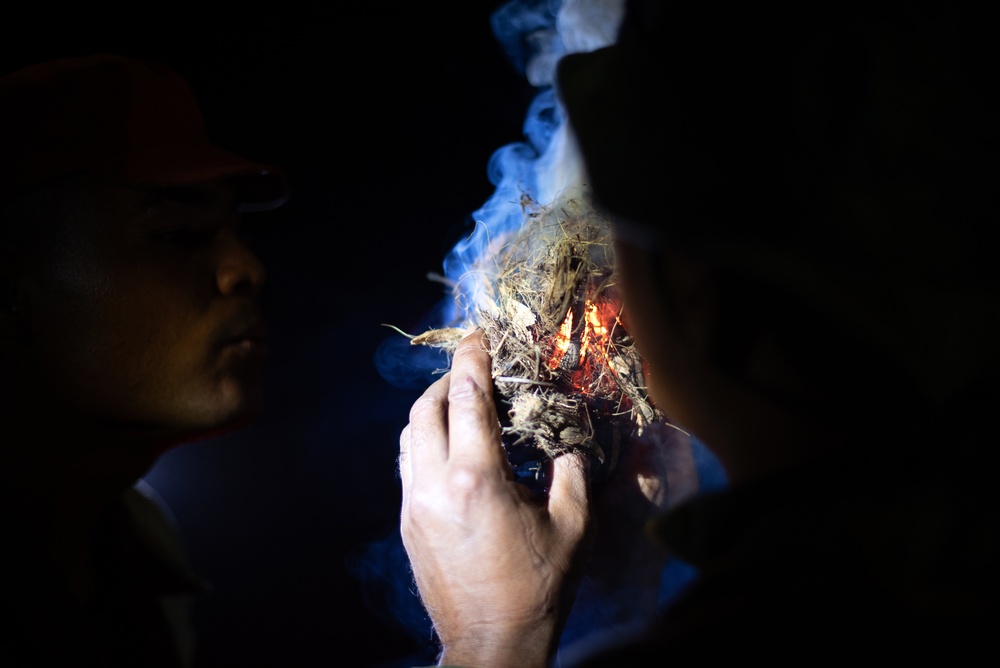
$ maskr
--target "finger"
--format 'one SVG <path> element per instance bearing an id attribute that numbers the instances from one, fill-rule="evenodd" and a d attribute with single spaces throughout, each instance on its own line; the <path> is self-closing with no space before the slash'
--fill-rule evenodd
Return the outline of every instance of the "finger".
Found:
<path id="1" fill-rule="evenodd" d="M 448 420 L 450 440 L 449 458 L 494 465 L 501 461 L 506 467 L 506 461 L 500 441 L 500 428 L 492 391 L 491 360 L 483 344 L 483 332 L 479 330 L 464 338 L 455 350 L 450 374 L 451 378 L 448 397 Z"/>
<path id="2" fill-rule="evenodd" d="M 411 435 L 411 427 L 408 423 L 401 432 L 399 442 L 399 455 L 397 461 L 397 474 L 401 480 L 403 497 L 405 499 L 408 495 L 409 488 L 412 478 L 411 468 L 409 454 Z"/>
<path id="3" fill-rule="evenodd" d="M 580 537 L 585 533 L 590 517 L 589 459 L 581 453 L 568 453 L 555 457 L 549 493 L 549 512 L 554 524 L 562 530 L 576 537 Z"/>
<path id="4" fill-rule="evenodd" d="M 407 437 L 405 445 L 408 474 L 418 471 L 415 475 L 420 476 L 419 470 L 441 466 L 446 462 L 448 454 L 448 396 L 450 381 L 450 374 L 446 374 L 427 388 L 412 406 L 409 415 L 409 423 L 404 431 Z M 405 446 L 401 439 L 401 447 Z"/>

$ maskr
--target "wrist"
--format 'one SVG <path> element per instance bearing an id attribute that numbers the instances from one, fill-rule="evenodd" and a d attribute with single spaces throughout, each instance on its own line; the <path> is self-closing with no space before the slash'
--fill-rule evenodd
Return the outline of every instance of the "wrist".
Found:
<path id="1" fill-rule="evenodd" d="M 558 641 L 558 633 L 555 622 L 546 622 L 529 625 L 505 627 L 499 623 L 465 628 L 459 637 L 442 640 L 442 652 L 438 662 L 438 666 L 461 666 L 471 668 L 546 668 L 555 654 Z"/>

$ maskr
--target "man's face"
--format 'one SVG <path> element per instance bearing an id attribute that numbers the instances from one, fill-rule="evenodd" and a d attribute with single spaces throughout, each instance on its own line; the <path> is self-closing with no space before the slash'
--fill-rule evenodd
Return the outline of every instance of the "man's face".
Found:
<path id="1" fill-rule="evenodd" d="M 41 391 L 79 417 L 181 440 L 243 423 L 258 412 L 262 403 L 262 369 L 265 331 L 256 299 L 265 277 L 263 266 L 242 238 L 241 220 L 236 212 L 235 187 L 223 181 L 177 190 L 142 189 L 101 181 L 76 204 L 78 209 L 44 239 L 31 263 L 20 272 L 19 288 L 27 320 L 28 356 L 37 369 Z"/>

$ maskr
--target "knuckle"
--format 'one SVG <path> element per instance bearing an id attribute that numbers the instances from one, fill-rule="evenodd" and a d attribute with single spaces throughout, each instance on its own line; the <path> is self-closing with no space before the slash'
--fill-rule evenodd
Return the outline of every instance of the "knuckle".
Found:
<path id="1" fill-rule="evenodd" d="M 470 465 L 460 464 L 452 467 L 446 478 L 445 485 L 450 495 L 455 498 L 470 498 L 486 485 L 486 477 L 481 469 Z"/>
<path id="2" fill-rule="evenodd" d="M 406 510 L 405 517 L 408 519 L 410 524 L 420 524 L 427 521 L 428 518 L 437 516 L 439 504 L 435 495 L 422 490 L 412 492 L 405 509 Z"/>
<path id="3" fill-rule="evenodd" d="M 486 403 L 488 398 L 487 392 L 470 376 L 465 376 L 452 382 L 449 388 L 449 403 Z"/>
<path id="4" fill-rule="evenodd" d="M 409 413 L 409 418 L 410 422 L 404 432 L 411 427 L 413 423 L 420 423 L 439 418 L 442 414 L 443 409 L 440 401 L 433 395 L 424 394 L 415 401 L 411 407 Z"/>
<path id="5" fill-rule="evenodd" d="M 401 515 L 401 527 L 405 533 L 412 535 L 439 526 L 444 522 L 450 521 L 451 515 L 447 511 L 447 505 L 442 503 L 441 497 L 437 494 L 424 491 L 414 491 L 410 495 Z"/>
<path id="6" fill-rule="evenodd" d="M 476 500 L 487 483 L 487 478 L 481 470 L 473 466 L 459 465 L 450 468 L 442 477 L 440 485 L 426 486 L 411 490 L 405 512 L 408 522 L 416 526 L 426 526 L 441 521 L 464 523 L 463 518 L 468 517 L 476 505 Z"/>

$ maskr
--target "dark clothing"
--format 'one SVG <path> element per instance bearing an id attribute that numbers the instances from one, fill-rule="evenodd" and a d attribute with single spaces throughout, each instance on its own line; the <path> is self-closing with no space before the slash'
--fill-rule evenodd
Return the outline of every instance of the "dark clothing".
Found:
<path id="1" fill-rule="evenodd" d="M 847 443 L 841 460 L 790 472 L 768 480 L 704 496 L 682 505 L 659 520 L 656 533 L 677 556 L 699 568 L 699 575 L 650 628 L 627 638 L 619 637 L 598 648 L 588 648 L 583 659 L 569 661 L 576 668 L 653 665 L 725 665 L 711 660 L 757 658 L 789 665 L 825 665 L 830 658 L 866 664 L 877 658 L 891 659 L 894 666 L 906 660 L 946 657 L 951 665 L 963 665 L 963 658 L 996 655 L 993 645 L 998 619 L 998 582 L 1000 542 L 994 494 L 974 488 L 981 472 L 972 471 L 963 482 L 947 477 L 956 471 L 945 462 L 918 464 L 894 456 L 878 463 Z"/>
<path id="2" fill-rule="evenodd" d="M 71 666 L 78 668 L 140 667 L 145 668 L 185 668 L 193 664 L 193 635 L 188 612 L 192 595 L 204 588 L 201 582 L 190 573 L 172 526 L 155 502 L 139 488 L 128 489 L 104 517 L 99 533 L 96 556 L 98 579 L 95 595 L 86 606 L 77 601 L 49 557 L 38 529 L 25 520 L 26 513 L 6 502 L 2 511 L 5 533 L 3 562 L 8 583 L 0 604 L 0 665 L 22 667 L 47 666 Z"/>

